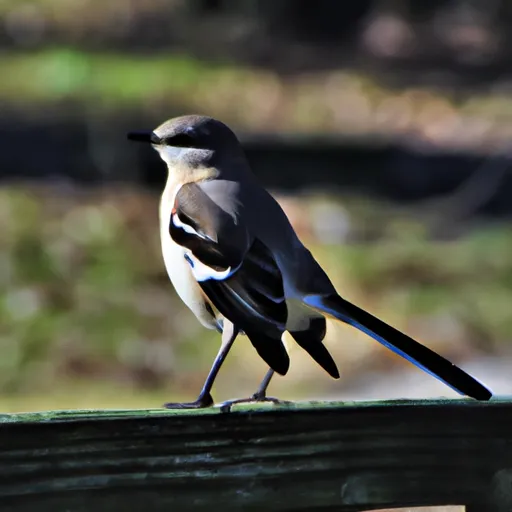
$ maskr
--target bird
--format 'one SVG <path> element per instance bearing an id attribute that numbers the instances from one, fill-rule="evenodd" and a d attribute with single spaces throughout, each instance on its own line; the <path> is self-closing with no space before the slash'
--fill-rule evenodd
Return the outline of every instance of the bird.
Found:
<path id="1" fill-rule="evenodd" d="M 274 374 L 286 375 L 291 361 L 283 340 L 285 332 L 333 378 L 340 378 L 336 363 L 323 343 L 328 319 L 342 322 L 356 328 L 461 394 L 482 401 L 490 400 L 492 392 L 476 379 L 437 353 L 342 297 L 310 251 L 301 241 L 281 206 L 259 181 L 252 171 L 242 146 L 234 131 L 221 121 L 205 115 L 186 115 L 168 119 L 153 130 L 132 131 L 127 134 L 128 140 L 146 143 L 155 149 L 167 167 L 168 177 L 160 200 L 159 211 L 161 248 L 167 273 L 179 297 L 205 328 L 217 330 L 221 335 L 220 348 L 197 399 L 190 402 L 171 402 L 163 405 L 169 409 L 197 409 L 214 406 L 211 387 L 237 336 L 245 336 L 269 368 L 256 392 L 250 397 L 231 400 L 222 404 L 225 410 L 240 402 L 281 402 L 277 398 L 267 396 L 267 389 Z"/>

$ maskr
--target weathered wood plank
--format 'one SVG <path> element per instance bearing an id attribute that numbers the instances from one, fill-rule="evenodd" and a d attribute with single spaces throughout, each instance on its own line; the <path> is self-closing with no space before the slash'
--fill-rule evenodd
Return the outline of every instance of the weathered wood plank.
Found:
<path id="1" fill-rule="evenodd" d="M 483 403 L 467 400 L 444 401 L 401 401 L 366 403 L 316 403 L 296 404 L 290 407 L 244 406 L 229 413 L 222 413 L 216 408 L 203 411 L 132 410 L 128 411 L 70 411 L 0 415 L 0 509 L 25 511 L 182 510 L 207 510 L 214 506 L 227 510 L 325 510 L 354 511 L 405 506 L 449 505 L 466 504 L 480 508 L 492 502 L 496 507 L 487 510 L 507 510 L 512 468 L 512 401 L 499 400 Z"/>

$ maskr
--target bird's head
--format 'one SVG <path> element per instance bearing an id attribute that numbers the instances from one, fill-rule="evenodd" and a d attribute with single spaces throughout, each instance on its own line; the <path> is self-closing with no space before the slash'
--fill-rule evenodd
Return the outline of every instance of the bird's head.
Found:
<path id="1" fill-rule="evenodd" d="M 128 133 L 128 139 L 136 141 L 150 143 L 167 165 L 170 171 L 187 168 L 194 169 L 218 167 L 227 161 L 240 158 L 243 154 L 239 141 L 233 131 L 223 123 L 211 117 L 190 115 L 169 119 L 152 131 L 138 131 Z"/>

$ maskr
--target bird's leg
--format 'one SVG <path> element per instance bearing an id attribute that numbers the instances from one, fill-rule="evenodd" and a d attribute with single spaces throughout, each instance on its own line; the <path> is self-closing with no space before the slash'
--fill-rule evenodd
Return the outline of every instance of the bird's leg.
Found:
<path id="1" fill-rule="evenodd" d="M 197 400 L 193 402 L 177 403 L 167 403 L 163 406 L 168 409 L 193 409 L 206 408 L 212 406 L 214 402 L 210 392 L 212 388 L 216 377 L 221 367 L 239 332 L 238 328 L 226 319 L 224 319 L 223 326 L 221 346 Z"/>
<path id="2" fill-rule="evenodd" d="M 262 381 L 256 392 L 252 396 L 253 401 L 261 401 L 267 399 L 266 395 L 267 389 L 274 374 L 274 371 L 271 367 L 267 372 Z"/>
<path id="3" fill-rule="evenodd" d="M 267 397 L 266 392 L 272 378 L 275 372 L 271 367 L 266 374 L 256 392 L 252 396 L 248 398 L 236 399 L 223 402 L 220 406 L 221 412 L 230 412 L 232 405 L 243 403 L 260 402 L 271 402 L 275 404 L 289 404 L 292 402 L 284 401 L 280 400 L 274 397 Z"/>

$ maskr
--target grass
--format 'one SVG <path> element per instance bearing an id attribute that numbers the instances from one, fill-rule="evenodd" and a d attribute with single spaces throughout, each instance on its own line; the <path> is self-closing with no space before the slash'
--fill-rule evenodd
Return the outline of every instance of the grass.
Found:
<path id="1" fill-rule="evenodd" d="M 4 54 L 1 59 L 2 67 L 9 71 L 9 78 L 2 84 L 2 95 L 11 101 L 21 98 L 31 101 L 54 101 L 69 98 L 79 99 L 84 101 L 95 100 L 100 96 L 104 101 L 104 105 L 108 106 L 113 103 L 123 106 L 132 102 L 143 102 L 148 96 L 157 97 L 169 93 L 173 94 L 186 91 L 201 79 L 207 79 L 209 71 L 221 74 L 231 71 L 218 66 L 211 67 L 187 57 L 176 55 L 168 57 L 164 56 L 99 54 L 84 52 L 63 48 L 54 48 L 25 54 Z"/>
<path id="2" fill-rule="evenodd" d="M 137 407 L 147 403 L 157 406 L 164 400 L 192 398 L 199 389 L 218 347 L 218 335 L 201 327 L 175 295 L 165 273 L 160 253 L 156 217 L 158 197 L 128 189 L 118 189 L 115 196 L 106 189 L 62 194 L 49 188 L 9 187 L 0 188 L 0 361 L 0 410 L 31 410 L 39 403 L 59 407 Z M 420 228 L 401 238 L 384 233 L 372 243 L 321 244 L 304 234 L 311 249 L 343 295 L 454 359 L 475 350 L 506 351 L 512 326 L 508 305 L 512 302 L 512 229 L 506 225 L 477 229 L 454 241 L 434 241 L 419 236 Z M 347 327 L 331 324 L 326 342 L 342 369 L 344 381 L 373 368 L 396 368 L 403 362 L 364 336 Z M 218 399 L 252 392 L 266 369 L 247 342 L 237 343 L 219 378 L 215 393 Z M 292 345 L 292 368 L 287 378 L 277 380 L 273 390 L 292 399 L 327 392 L 335 385 L 300 349 Z M 402 212 L 388 212 L 387 229 L 402 221 Z M 307 212 L 313 201 L 297 198 L 303 212 Z M 366 205 L 384 212 L 383 205 Z"/>

